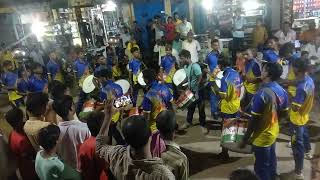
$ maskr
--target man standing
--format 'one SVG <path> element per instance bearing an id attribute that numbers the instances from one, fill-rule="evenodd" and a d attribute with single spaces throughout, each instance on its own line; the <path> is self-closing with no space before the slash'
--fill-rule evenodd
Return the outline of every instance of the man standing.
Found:
<path id="1" fill-rule="evenodd" d="M 198 41 L 194 39 L 194 37 L 192 36 L 194 36 L 193 32 L 188 32 L 187 35 L 187 39 L 182 42 L 182 49 L 184 49 L 190 52 L 191 56 L 191 60 L 193 64 L 194 63 L 198 62 L 199 58 L 198 57 L 198 53 L 201 49 L 201 47 Z"/>
<path id="2" fill-rule="evenodd" d="M 306 125 L 309 120 L 309 114 L 311 111 L 313 106 L 315 85 L 311 77 L 306 74 L 307 70 L 308 70 L 308 66 L 306 62 L 302 60 L 297 60 L 292 63 L 293 70 L 296 76 L 296 95 L 293 97 L 289 114 L 291 123 L 293 124 L 293 135 L 291 139 L 294 161 L 295 159 L 295 179 L 303 179 L 303 173 L 302 175 L 303 167 L 303 163 L 305 155 L 307 160 L 312 158 L 311 152 L 311 147 L 310 143 L 308 130 Z"/>
<path id="3" fill-rule="evenodd" d="M 188 108 L 187 118 L 186 120 L 187 122 L 183 125 L 182 125 L 181 129 L 186 129 L 192 126 L 192 123 L 193 117 L 196 107 L 198 107 L 199 111 L 199 118 L 201 129 L 204 134 L 208 134 L 208 129 L 205 127 L 206 125 L 205 105 L 204 98 L 204 89 L 199 90 L 199 85 L 202 79 L 202 73 L 200 65 L 197 63 L 193 63 L 191 60 L 191 56 L 190 52 L 186 50 L 182 50 L 179 55 L 182 64 L 183 64 L 187 77 L 189 90 L 193 92 L 196 98 L 196 99 Z"/>
<path id="4" fill-rule="evenodd" d="M 42 66 L 45 67 L 45 64 L 42 56 L 44 55 L 44 54 L 38 46 L 39 45 L 34 45 L 33 48 L 30 53 L 30 56 L 33 60 L 33 62 L 38 63 Z"/>
<path id="5" fill-rule="evenodd" d="M 213 39 L 211 42 L 211 46 L 212 50 L 207 56 L 205 60 L 205 64 L 208 66 L 209 72 L 209 85 L 208 83 L 209 88 L 209 92 L 211 109 L 211 114 L 214 119 L 217 119 L 218 117 L 217 113 L 218 113 L 217 107 L 218 101 L 219 96 L 218 95 L 216 91 L 215 93 L 213 86 L 214 88 L 215 78 L 216 76 L 219 71 L 218 65 L 219 51 L 219 42 L 217 39 Z"/>
<path id="6" fill-rule="evenodd" d="M 306 44 L 302 47 L 302 51 L 305 51 L 309 53 L 308 59 L 309 58 L 312 65 L 313 65 L 320 62 L 320 35 L 313 36 L 314 39 L 310 42 Z"/>
<path id="7" fill-rule="evenodd" d="M 279 39 L 279 44 L 282 45 L 283 45 L 289 42 L 294 43 L 294 42 L 296 39 L 296 32 L 290 28 L 290 23 L 288 22 L 284 22 L 281 30 L 278 31 L 273 35 Z"/>
<path id="8" fill-rule="evenodd" d="M 241 10 L 239 7 L 237 10 L 236 8 L 235 14 L 236 16 L 234 17 L 232 22 L 233 26 L 233 33 L 232 31 L 233 37 L 233 46 L 232 57 L 235 58 L 236 56 L 236 52 L 242 48 L 244 41 L 244 29 L 247 23 L 246 19 L 245 18 L 241 16 Z"/>
<path id="9" fill-rule="evenodd" d="M 241 143 L 239 143 L 239 147 L 244 147 L 248 142 L 252 142 L 255 158 L 254 170 L 258 177 L 262 180 L 270 180 L 275 178 L 276 174 L 277 166 L 277 162 L 275 150 L 275 143 L 279 133 L 279 125 L 278 121 L 281 116 L 285 114 L 288 109 L 288 96 L 286 91 L 276 82 L 280 77 L 282 73 L 282 69 L 281 65 L 274 63 L 267 63 L 263 65 L 261 78 L 263 84 L 259 91 L 255 94 L 252 101 L 251 112 L 252 117 L 249 121 L 248 128 Z"/>
<path id="10" fill-rule="evenodd" d="M 268 61 L 266 62 L 277 63 L 280 61 L 279 52 L 279 44 L 278 46 L 279 41 L 277 37 L 269 37 L 267 41 L 267 46 L 265 50 L 263 52 L 263 60 Z"/>
<path id="11" fill-rule="evenodd" d="M 182 17 L 182 24 L 181 22 L 178 26 L 178 31 L 176 32 L 180 32 L 181 37 L 183 40 L 187 38 L 188 33 L 193 30 L 192 24 L 189 22 L 188 21 L 186 17 Z"/>
<path id="12" fill-rule="evenodd" d="M 61 66 L 58 61 L 57 58 L 56 53 L 53 51 L 49 53 L 49 57 L 50 59 L 46 66 L 47 70 L 48 76 L 49 81 L 51 82 L 55 80 L 62 82 L 63 82 L 63 77 L 61 71 Z"/>
<path id="13" fill-rule="evenodd" d="M 175 178 L 171 171 L 165 166 L 160 158 L 153 158 L 151 154 L 150 148 L 151 138 L 151 132 L 148 121 L 142 116 L 132 116 L 127 119 L 124 123 L 122 127 L 122 132 L 128 145 L 128 146 L 119 145 L 117 146 L 113 146 L 108 144 L 108 135 L 109 127 L 111 122 L 112 116 L 115 112 L 112 99 L 106 103 L 104 108 L 105 118 L 98 135 L 96 138 L 96 153 L 108 163 L 110 170 L 116 179 L 133 179 L 137 180 L 146 179 L 153 179 L 174 180 Z"/>

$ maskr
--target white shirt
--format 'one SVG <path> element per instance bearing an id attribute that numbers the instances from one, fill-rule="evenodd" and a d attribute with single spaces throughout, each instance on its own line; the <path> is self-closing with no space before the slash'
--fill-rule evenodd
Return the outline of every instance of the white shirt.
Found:
<path id="1" fill-rule="evenodd" d="M 182 23 L 179 25 L 179 30 L 182 36 L 187 36 L 188 32 L 192 31 L 193 30 L 192 25 L 190 22 L 186 22 L 186 24 Z"/>
<path id="2" fill-rule="evenodd" d="M 233 33 L 233 37 L 242 38 L 244 38 L 244 31 L 242 30 L 247 23 L 246 19 L 245 18 L 240 16 L 241 17 L 237 17 L 233 18 L 232 22 L 234 30 Z"/>
<path id="3" fill-rule="evenodd" d="M 172 49 L 172 54 L 176 59 L 177 64 L 180 66 L 180 60 L 178 51 L 176 49 Z"/>
<path id="4" fill-rule="evenodd" d="M 164 32 L 159 28 L 157 27 L 159 26 L 155 25 L 155 40 L 159 40 L 160 39 L 164 36 Z"/>
<path id="5" fill-rule="evenodd" d="M 43 66 L 45 66 L 42 56 L 43 53 L 39 50 L 37 53 L 35 50 L 32 50 L 29 56 L 33 59 L 33 61 L 42 65 Z"/>
<path id="6" fill-rule="evenodd" d="M 60 137 L 61 141 L 58 147 L 58 153 L 63 161 L 67 164 L 74 168 L 78 168 L 77 163 L 78 151 L 79 147 L 85 140 L 91 136 L 90 132 L 86 123 L 84 123 L 78 120 L 69 120 L 71 121 L 67 121 L 59 122 L 58 126 L 59 126 L 61 132 L 60 133 Z"/>
<path id="7" fill-rule="evenodd" d="M 198 57 L 198 51 L 202 50 L 201 49 L 201 47 L 198 41 L 196 40 L 192 40 L 192 42 L 187 41 L 189 40 L 184 40 L 182 43 L 182 49 L 188 50 L 190 52 L 191 56 L 191 60 L 193 63 L 198 62 L 199 58 Z"/>
<path id="8" fill-rule="evenodd" d="M 284 44 L 290 42 L 294 42 L 296 39 L 296 32 L 294 30 L 290 29 L 289 29 L 288 33 L 285 35 L 282 30 L 277 31 L 277 32 L 273 35 L 279 39 L 279 44 L 283 45 Z"/>
<path id="9" fill-rule="evenodd" d="M 124 33 L 120 35 L 120 37 L 122 40 L 123 44 L 123 48 L 127 48 L 126 47 L 125 43 L 129 41 L 130 41 L 130 37 L 131 39 L 130 34 L 126 34 Z"/>
<path id="10" fill-rule="evenodd" d="M 318 60 L 309 59 L 311 60 L 311 64 L 313 64 L 313 65 L 317 62 L 319 62 L 320 58 L 320 47 L 316 48 L 315 44 L 311 43 L 309 43 L 307 44 L 302 47 L 302 51 L 307 51 L 309 53 L 309 57 L 310 59 L 313 55 L 314 56 L 318 58 Z"/>

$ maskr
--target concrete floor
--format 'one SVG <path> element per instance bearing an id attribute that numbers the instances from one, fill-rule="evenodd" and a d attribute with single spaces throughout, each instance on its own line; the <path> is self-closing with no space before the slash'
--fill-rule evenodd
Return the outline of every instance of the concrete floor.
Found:
<path id="1" fill-rule="evenodd" d="M 183 134 L 179 134 L 176 139 L 177 143 L 181 145 L 182 149 L 189 159 L 190 169 L 190 179 L 195 180 L 227 180 L 230 173 L 234 170 L 240 168 L 248 168 L 253 170 L 254 158 L 250 153 L 249 155 L 230 152 L 230 161 L 224 162 L 219 159 L 217 155 L 221 150 L 220 145 L 220 138 L 221 134 L 217 126 L 217 122 L 213 122 L 209 116 L 207 118 L 210 131 L 208 135 L 203 135 L 198 124 L 198 113 L 197 110 L 194 116 L 194 126 L 190 128 Z M 312 150 L 316 157 L 310 161 L 305 159 L 305 166 L 304 170 L 305 180 L 320 180 L 320 134 L 319 109 L 318 111 L 319 103 L 313 107 L 318 112 L 312 112 L 311 117 L 312 121 L 309 123 L 312 146 Z M 294 163 L 291 149 L 286 146 L 289 141 L 289 136 L 281 133 L 277 141 L 277 148 L 276 148 L 278 160 L 278 171 L 281 180 L 294 180 L 288 173 L 294 169 Z M 11 129 L 1 116 L 9 108 L 0 108 L 0 131 L 5 130 L 1 132 L 7 136 L 9 130 Z M 177 112 L 178 123 L 181 125 L 184 123 L 186 115 L 186 111 Z M 206 109 L 207 115 L 210 115 L 209 110 L 209 104 L 207 104 Z M 4 100 L 0 96 L 0 101 Z M 282 128 L 283 132 L 286 128 Z"/>

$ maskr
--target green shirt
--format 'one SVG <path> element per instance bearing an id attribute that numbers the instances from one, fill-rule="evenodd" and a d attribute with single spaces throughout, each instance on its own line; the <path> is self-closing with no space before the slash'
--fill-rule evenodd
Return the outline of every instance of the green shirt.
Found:
<path id="1" fill-rule="evenodd" d="M 184 66 L 186 67 L 184 68 L 188 79 L 189 87 L 193 92 L 198 92 L 199 88 L 198 78 L 199 80 L 199 78 L 202 74 L 201 68 L 199 64 L 197 63 L 192 63 L 187 66 L 188 67 Z"/>
<path id="2" fill-rule="evenodd" d="M 56 156 L 48 158 L 43 158 L 43 150 L 40 150 L 37 154 L 35 164 L 35 168 L 36 172 L 40 179 L 41 180 L 58 180 L 56 179 L 62 180 L 66 179 L 71 180 L 78 180 L 82 179 L 80 173 L 73 169 L 69 166 L 65 164 Z"/>

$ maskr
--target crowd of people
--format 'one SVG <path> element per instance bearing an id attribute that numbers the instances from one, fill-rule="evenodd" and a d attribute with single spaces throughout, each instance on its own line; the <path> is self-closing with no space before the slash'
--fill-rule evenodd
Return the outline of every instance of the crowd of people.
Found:
<path id="1" fill-rule="evenodd" d="M 13 129 L 9 137 L 9 147 L 16 157 L 18 174 L 24 180 L 39 179 L 43 180 L 60 179 L 189 179 L 189 160 L 175 140 L 177 130 L 186 130 L 193 126 L 193 116 L 197 106 L 199 110 L 199 120 L 201 129 L 204 134 L 210 133 L 206 124 L 205 103 L 208 98 L 212 118 L 220 121 L 222 131 L 227 120 L 241 118 L 248 119 L 248 126 L 243 138 L 237 145 L 240 150 L 250 144 L 255 158 L 254 172 L 244 169 L 235 170 L 230 176 L 229 180 L 273 180 L 277 175 L 276 141 L 280 131 L 280 122 L 284 121 L 289 125 L 294 162 L 293 179 L 303 179 L 303 169 L 304 159 L 312 159 L 308 129 L 309 115 L 312 109 L 315 97 L 315 85 L 312 78 L 314 72 L 311 68 L 319 62 L 320 33 L 310 24 L 310 29 L 302 34 L 301 40 L 304 44 L 299 52 L 294 45 L 296 34 L 290 27 L 290 23 L 284 23 L 282 29 L 271 36 L 263 25 L 261 19 L 257 19 L 257 24 L 253 32 L 253 42 L 251 47 L 244 47 L 244 29 L 246 22 L 241 15 L 241 11 L 237 10 L 234 20 L 233 41 L 234 59 L 221 55 L 219 40 L 214 38 L 210 39 L 211 49 L 204 61 L 200 62 L 198 54 L 201 49 L 199 42 L 195 40 L 192 25 L 184 16 L 181 20 L 176 12 L 164 25 L 157 15 L 152 24 L 155 61 L 147 59 L 141 52 L 142 42 L 139 38 L 139 27 L 135 24 L 132 32 L 125 26 L 123 34 L 119 36 L 122 40 L 116 48 L 110 45 L 104 48 L 106 52 L 98 53 L 89 61 L 81 48 L 75 48 L 68 63 L 61 61 L 54 49 L 48 51 L 48 62 L 43 61 L 37 52 L 32 54 L 33 60 L 32 64 L 17 63 L 8 51 L 4 51 L 1 57 L 2 72 L 1 76 L 2 90 L 8 93 L 11 108 L 4 117 Z M 176 118 L 176 104 L 181 94 L 187 91 L 193 92 L 194 100 L 187 107 L 187 114 L 185 123 L 179 127 Z M 178 69 L 184 69 L 186 76 L 184 88 L 173 83 L 173 77 Z M 114 106 L 115 100 L 129 94 L 132 101 L 131 105 L 119 108 Z M 95 75 L 92 80 L 94 87 L 90 93 L 85 93 L 84 82 L 91 75 Z M 125 79 L 131 84 L 127 93 L 115 80 Z M 229 159 L 228 148 L 222 147 L 220 155 L 223 161 Z M 138 82 L 141 72 L 145 85 Z M 15 172 L 10 178 L 17 178 Z M 218 77 L 221 71 L 223 77 Z M 131 115 L 131 110 L 137 111 Z"/>

